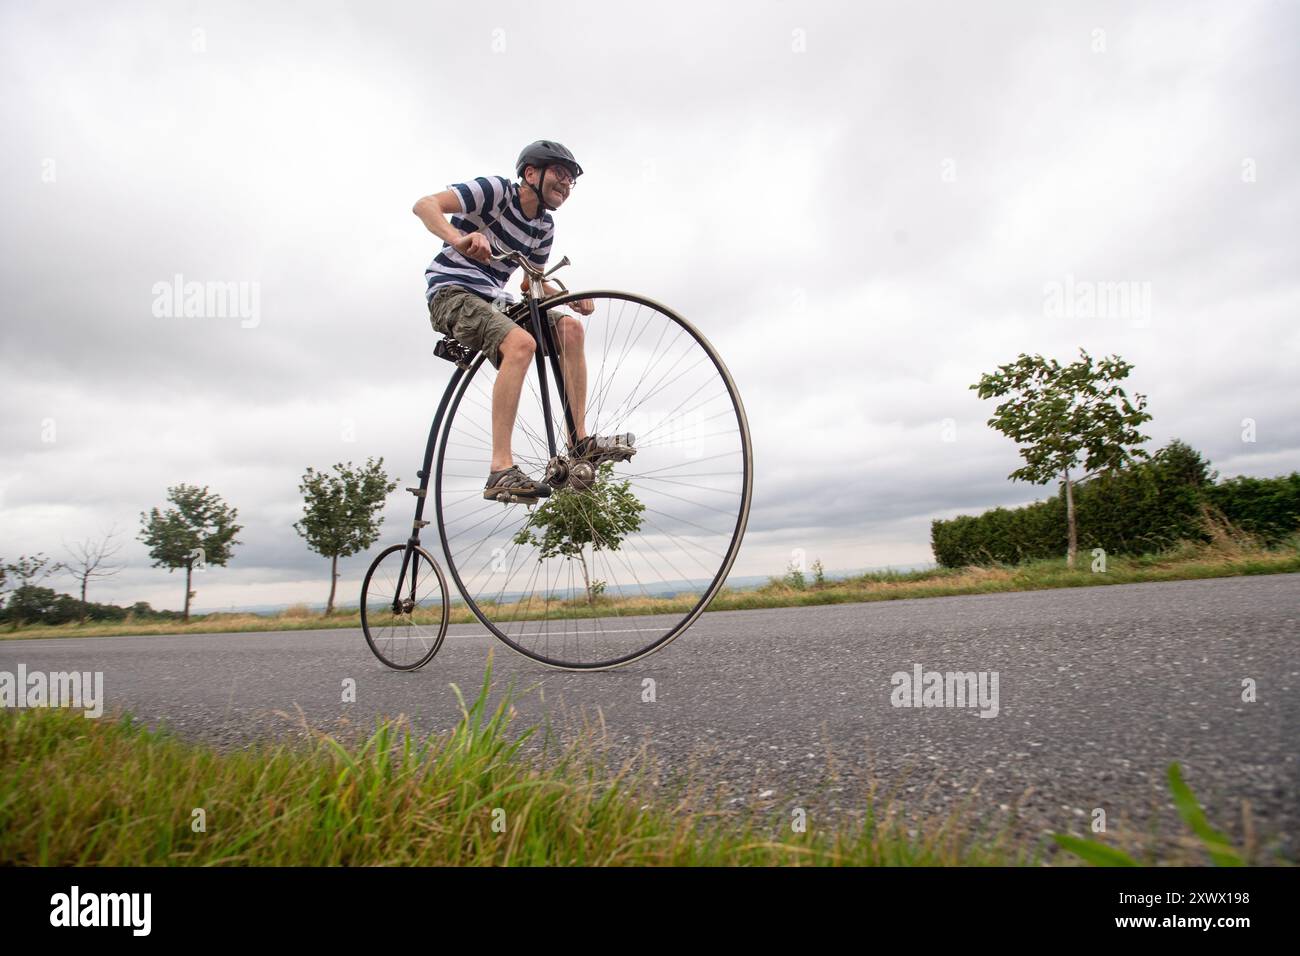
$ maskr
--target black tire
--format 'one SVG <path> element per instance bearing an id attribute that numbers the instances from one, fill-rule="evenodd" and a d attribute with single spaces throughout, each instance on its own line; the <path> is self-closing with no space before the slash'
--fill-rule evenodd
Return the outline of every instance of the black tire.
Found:
<path id="1" fill-rule="evenodd" d="M 364 636 L 374 655 L 389 668 L 413 672 L 428 663 L 440 649 L 449 625 L 449 609 L 446 579 L 438 563 L 421 547 L 416 547 L 399 587 L 398 578 L 407 544 L 392 545 L 377 556 L 366 573 L 361 592 L 360 614 Z M 416 572 L 415 601 L 411 602 L 411 575 Z M 392 604 L 400 591 L 401 604 L 396 610 Z M 429 585 L 436 580 L 437 592 Z"/>
<path id="2" fill-rule="evenodd" d="M 598 670 L 627 665 L 666 646 L 694 622 L 720 590 L 736 558 L 746 526 L 752 492 L 752 450 L 746 417 L 736 386 L 716 351 L 688 321 L 652 299 L 615 291 L 565 293 L 540 303 L 542 308 L 572 313 L 563 306 L 587 298 L 597 305 L 591 316 L 573 315 L 583 323 L 588 370 L 587 422 L 596 435 L 639 430 L 634 459 L 606 466 L 595 488 L 585 493 L 563 488 L 533 508 L 481 500 L 491 456 L 491 387 L 496 372 L 481 353 L 474 358 L 449 407 L 438 451 L 433 488 L 438 527 L 450 574 L 473 613 L 495 635 L 520 654 L 545 665 L 566 670 Z M 532 478 L 542 480 L 549 455 L 535 366 L 529 366 L 511 444 L 515 462 Z M 713 441 L 697 459 L 709 468 L 695 468 L 687 444 L 664 437 L 690 416 L 678 410 L 690 403 L 699 440 Z M 554 431 L 560 455 L 566 453 L 564 415 L 548 357 L 547 368 Z M 573 516 L 573 534 L 556 536 L 572 554 L 547 553 L 550 529 L 564 526 L 563 515 Z M 612 340 L 623 350 L 607 375 Z M 593 384 L 590 370 L 595 356 L 601 361 Z M 511 311 L 528 325 L 526 307 Z M 692 596 L 664 598 L 679 587 Z M 567 573 L 568 583 L 557 592 L 554 584 Z M 637 412 L 651 400 L 655 411 Z"/>

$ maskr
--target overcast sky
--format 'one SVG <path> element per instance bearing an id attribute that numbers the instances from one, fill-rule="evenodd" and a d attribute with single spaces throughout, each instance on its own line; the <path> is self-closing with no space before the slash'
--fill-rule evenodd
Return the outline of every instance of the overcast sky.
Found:
<path id="1" fill-rule="evenodd" d="M 180 607 L 184 580 L 150 565 L 138 520 L 179 482 L 209 486 L 239 511 L 240 540 L 231 563 L 196 580 L 198 609 L 325 599 L 329 566 L 294 531 L 304 469 L 382 456 L 389 475 L 414 484 L 430 420 L 453 367 L 433 357 L 422 270 L 439 244 L 409 211 L 416 198 L 478 175 L 510 175 L 521 146 L 544 137 L 572 148 L 586 173 L 556 219 L 556 252 L 571 257 L 569 287 L 628 289 L 672 305 L 695 323 L 722 353 L 744 397 L 755 444 L 754 510 L 734 575 L 780 573 L 796 547 L 833 570 L 930 562 L 930 520 L 1032 501 L 1051 491 L 1006 480 L 1020 462 L 1014 444 L 985 425 L 993 409 L 967 386 L 1024 351 L 1061 359 L 1117 353 L 1136 366 L 1128 386 L 1149 396 L 1151 451 L 1178 436 L 1208 456 L 1223 475 L 1276 475 L 1300 468 L 1296 386 L 1300 341 L 1300 189 L 1295 91 L 1300 88 L 1300 7 L 1293 3 L 807 3 L 691 4 L 219 3 L 7 3 L 0 13 L 3 95 L 3 327 L 0 338 L 0 561 L 121 530 L 123 572 L 92 588 L 91 600 Z M 156 316 L 154 284 L 184 280 L 256 283 L 258 320 Z M 1053 308 L 1053 292 L 1100 283 L 1127 283 L 1134 296 L 1119 316 Z M 400 489 L 390 499 L 381 544 L 405 540 L 414 500 Z M 341 601 L 354 602 L 370 553 L 344 561 Z"/>

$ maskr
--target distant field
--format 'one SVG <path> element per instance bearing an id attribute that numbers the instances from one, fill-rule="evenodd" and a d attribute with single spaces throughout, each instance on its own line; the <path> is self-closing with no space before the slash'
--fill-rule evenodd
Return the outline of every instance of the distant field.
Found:
<path id="1" fill-rule="evenodd" d="M 1300 536 L 1293 536 L 1277 548 L 1267 549 L 1223 537 L 1209 544 L 1185 544 L 1169 551 L 1136 557 L 1108 557 L 1104 573 L 1091 571 L 1091 555 L 1081 551 L 1075 571 L 1068 570 L 1064 558 L 1006 565 L 897 572 L 876 572 L 817 584 L 805 573 L 802 588 L 797 579 L 773 577 L 768 584 L 747 590 L 724 587 L 709 606 L 710 611 L 785 607 L 1073 587 L 1279 573 L 1300 572 Z M 86 625 L 36 626 L 0 632 L 1 639 L 326 629 L 360 627 L 359 610 L 347 607 L 327 616 L 302 606 L 271 616 L 226 611 L 191 617 L 191 621 L 136 621 Z M 531 608 L 505 604 L 502 610 L 516 620 L 603 617 L 620 614 L 682 613 L 699 600 L 699 594 L 662 598 L 599 598 L 593 605 L 583 600 L 550 603 L 549 614 L 537 609 L 535 597 Z M 470 623 L 477 619 L 462 605 L 452 606 L 451 623 Z M 416 616 L 421 623 L 436 623 L 432 612 L 426 617 Z"/>

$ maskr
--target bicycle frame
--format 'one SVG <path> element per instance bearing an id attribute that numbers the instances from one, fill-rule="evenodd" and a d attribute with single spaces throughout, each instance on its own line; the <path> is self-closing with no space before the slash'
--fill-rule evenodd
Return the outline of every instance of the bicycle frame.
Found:
<path id="1" fill-rule="evenodd" d="M 530 280 L 525 292 L 533 341 L 543 342 L 546 348 L 537 350 L 534 357 L 541 388 L 540 393 L 545 420 L 549 459 L 553 461 L 558 454 L 552 419 L 545 358 L 549 358 L 561 399 L 570 446 L 576 442 L 576 427 L 567 393 L 562 369 L 550 323 L 542 320 L 545 280 L 557 270 L 571 263 L 567 256 L 546 273 L 532 266 L 517 252 L 493 256 L 494 260 L 516 259 Z M 421 479 L 418 487 L 406 489 L 417 497 L 416 513 L 398 577 L 399 582 L 404 581 L 415 548 L 420 547 L 420 529 L 430 524 L 423 515 L 436 445 L 447 408 L 459 382 L 469 367 L 471 353 L 453 356 L 435 348 L 435 353 L 455 362 L 456 368 L 441 399 L 430 430 L 422 466 L 416 475 Z M 393 613 L 401 613 L 402 590 L 399 584 L 394 596 Z M 409 598 L 413 606 L 418 585 L 417 576 L 413 570 Z M 561 281 L 556 279 L 562 295 L 567 295 L 568 291 Z"/>

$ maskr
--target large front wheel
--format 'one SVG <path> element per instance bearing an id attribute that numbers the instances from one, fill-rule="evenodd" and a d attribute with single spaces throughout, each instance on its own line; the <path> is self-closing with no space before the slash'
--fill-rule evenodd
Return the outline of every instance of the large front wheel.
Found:
<path id="1" fill-rule="evenodd" d="M 560 481 L 551 497 L 533 506 L 484 500 L 482 493 L 491 464 L 492 410 L 496 370 L 478 354 L 453 398 L 438 454 L 434 484 L 437 521 L 449 569 L 473 613 L 500 639 L 530 659 L 562 669 L 595 670 L 628 664 L 665 646 L 691 626 L 721 588 L 739 550 L 749 511 L 752 486 L 752 455 L 748 426 L 738 391 L 719 355 L 697 329 L 671 310 L 639 295 L 604 291 L 565 294 L 542 302 L 542 308 L 578 319 L 583 333 L 559 352 L 566 396 L 590 435 L 633 434 L 635 453 L 629 460 L 596 463 L 594 482 Z M 534 364 L 524 380 L 511 442 L 514 463 L 540 481 L 551 464 L 539 377 Z M 558 455 L 568 459 L 564 405 L 548 358 L 547 385 Z M 596 308 L 589 316 L 577 313 L 571 303 L 589 298 Z"/>

